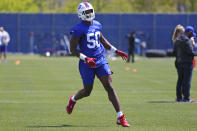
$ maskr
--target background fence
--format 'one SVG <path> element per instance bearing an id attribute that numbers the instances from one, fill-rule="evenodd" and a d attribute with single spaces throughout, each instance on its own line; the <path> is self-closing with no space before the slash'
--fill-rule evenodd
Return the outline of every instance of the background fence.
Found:
<path id="1" fill-rule="evenodd" d="M 190 25 L 196 27 L 197 18 L 197 14 L 96 14 L 96 18 L 103 26 L 103 33 L 106 38 L 115 46 L 122 50 L 126 51 L 128 46 L 128 41 L 125 36 L 127 34 L 131 32 L 131 30 L 135 30 L 143 34 L 140 39 L 144 39 L 147 43 L 147 49 L 168 49 L 172 48 L 171 36 L 174 28 L 177 24 L 181 24 L 185 26 Z M 9 52 L 18 52 L 27 53 L 32 52 L 32 47 L 35 52 L 56 46 L 59 44 L 64 35 L 69 36 L 69 32 L 70 28 L 79 22 L 79 20 L 76 14 L 28 14 L 14 13 L 16 14 L 4 13 L 0 13 L 0 26 L 4 26 L 5 30 L 7 30 L 11 36 L 11 40 L 8 47 Z"/>

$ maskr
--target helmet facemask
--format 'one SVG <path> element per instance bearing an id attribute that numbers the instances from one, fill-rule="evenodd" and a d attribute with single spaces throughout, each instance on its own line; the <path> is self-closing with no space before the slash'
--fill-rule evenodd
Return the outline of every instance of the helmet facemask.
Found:
<path id="1" fill-rule="evenodd" d="M 86 21 L 91 21 L 95 18 L 94 14 L 94 10 L 92 9 L 87 10 L 82 12 L 82 14 L 83 12 L 86 18 Z"/>

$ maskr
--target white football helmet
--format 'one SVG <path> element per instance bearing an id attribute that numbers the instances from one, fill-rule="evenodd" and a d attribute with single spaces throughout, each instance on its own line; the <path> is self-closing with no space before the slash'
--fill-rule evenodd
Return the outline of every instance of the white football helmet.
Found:
<path id="1" fill-rule="evenodd" d="M 78 16 L 81 20 L 86 21 L 92 21 L 95 17 L 94 9 L 92 5 L 90 3 L 86 2 L 83 2 L 79 4 L 77 10 Z M 88 12 L 86 11 L 91 10 Z"/>

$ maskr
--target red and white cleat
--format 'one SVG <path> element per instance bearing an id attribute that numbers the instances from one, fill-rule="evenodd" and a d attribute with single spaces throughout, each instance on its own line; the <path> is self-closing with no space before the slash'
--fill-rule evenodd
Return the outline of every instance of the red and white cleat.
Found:
<path id="1" fill-rule="evenodd" d="M 192 103 L 196 103 L 195 99 L 190 99 L 191 104 Z"/>
<path id="2" fill-rule="evenodd" d="M 67 113 L 70 114 L 72 113 L 74 106 L 74 105 L 77 103 L 73 101 L 72 98 L 74 95 L 71 95 L 69 101 L 67 105 Z"/>
<path id="3" fill-rule="evenodd" d="M 121 117 L 117 118 L 117 123 L 118 125 L 122 125 L 124 127 L 130 127 L 130 123 L 129 125 L 128 122 L 127 123 L 124 113 Z"/>
<path id="4" fill-rule="evenodd" d="M 196 103 L 197 101 L 194 100 L 196 99 L 191 99 L 187 102 L 192 103 Z"/>

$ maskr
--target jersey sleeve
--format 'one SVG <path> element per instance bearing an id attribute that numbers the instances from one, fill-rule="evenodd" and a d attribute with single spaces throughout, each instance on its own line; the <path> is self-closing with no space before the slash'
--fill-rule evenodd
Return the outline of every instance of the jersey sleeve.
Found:
<path id="1" fill-rule="evenodd" d="M 99 31 L 102 31 L 102 26 L 100 22 L 97 22 L 98 28 L 99 26 Z"/>
<path id="2" fill-rule="evenodd" d="M 83 33 L 82 29 L 77 26 L 76 26 L 72 28 L 71 27 L 70 34 L 72 35 L 79 38 L 83 35 Z"/>
<path id="3" fill-rule="evenodd" d="M 102 31 L 102 27 L 101 23 L 99 27 L 100 31 Z"/>

